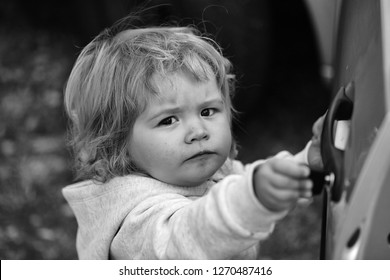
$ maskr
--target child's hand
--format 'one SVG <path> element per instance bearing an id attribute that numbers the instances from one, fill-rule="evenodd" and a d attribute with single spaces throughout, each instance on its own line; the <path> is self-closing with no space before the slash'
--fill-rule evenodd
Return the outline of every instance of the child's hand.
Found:
<path id="1" fill-rule="evenodd" d="M 253 180 L 255 192 L 261 204 L 271 211 L 278 212 L 292 208 L 296 203 L 299 198 L 312 198 L 312 181 L 308 179 L 311 170 L 306 166 L 298 163 L 290 159 L 273 157 L 265 162 L 257 168 L 254 174 Z"/>
<path id="2" fill-rule="evenodd" d="M 312 139 L 311 140 L 312 142 L 308 152 L 308 160 L 309 166 L 312 170 L 321 171 L 323 170 L 323 163 L 321 155 L 321 137 L 323 125 L 325 117 L 325 115 L 323 115 L 315 122 L 312 129 L 313 135 Z"/>

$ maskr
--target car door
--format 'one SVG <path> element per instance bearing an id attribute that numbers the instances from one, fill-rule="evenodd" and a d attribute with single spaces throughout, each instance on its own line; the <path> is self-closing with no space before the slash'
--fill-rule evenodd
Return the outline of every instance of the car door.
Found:
<path id="1" fill-rule="evenodd" d="M 322 154 L 328 183 L 323 187 L 324 207 L 321 257 L 327 259 L 390 259 L 390 114 L 390 3 L 386 0 L 334 0 L 333 23 L 326 23 L 316 23 L 318 32 L 322 34 L 326 30 L 332 33 L 332 44 L 327 44 L 333 59 L 330 63 L 332 76 L 332 99 L 324 124 L 322 136 Z M 312 10 L 317 12 L 321 5 L 317 5 L 319 1 L 308 1 Z M 312 12 L 314 21 L 316 14 Z M 329 26 L 335 27 L 329 31 Z M 341 141 L 341 146 L 337 143 Z"/>

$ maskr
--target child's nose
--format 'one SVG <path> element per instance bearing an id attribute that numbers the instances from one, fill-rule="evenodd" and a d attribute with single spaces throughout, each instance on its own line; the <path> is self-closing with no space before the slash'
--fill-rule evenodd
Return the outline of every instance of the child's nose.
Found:
<path id="1" fill-rule="evenodd" d="M 190 126 L 185 138 L 185 142 L 188 144 L 190 144 L 196 141 L 200 141 L 209 139 L 209 134 L 207 130 L 201 123 L 197 123 L 197 124 Z"/>

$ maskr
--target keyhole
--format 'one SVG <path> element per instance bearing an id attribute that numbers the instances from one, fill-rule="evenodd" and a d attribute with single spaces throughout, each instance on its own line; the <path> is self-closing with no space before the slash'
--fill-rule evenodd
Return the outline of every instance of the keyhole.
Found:
<path id="1" fill-rule="evenodd" d="M 350 238 L 347 243 L 347 247 L 350 248 L 351 248 L 355 245 L 359 238 L 360 234 L 360 228 L 356 229 L 355 231 Z M 390 240 L 389 240 L 390 236 L 388 236 L 388 240 L 389 242 Z"/>

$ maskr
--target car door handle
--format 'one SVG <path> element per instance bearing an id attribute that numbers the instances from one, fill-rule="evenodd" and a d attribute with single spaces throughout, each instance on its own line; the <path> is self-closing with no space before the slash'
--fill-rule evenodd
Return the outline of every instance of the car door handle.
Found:
<path id="1" fill-rule="evenodd" d="M 343 188 L 344 172 L 344 151 L 335 146 L 335 125 L 337 121 L 344 120 L 349 120 L 352 118 L 353 106 L 354 86 L 352 82 L 347 85 L 347 88 L 341 87 L 334 98 L 330 107 L 325 117 L 321 139 L 321 154 L 324 165 L 324 172 L 331 175 L 334 179 L 332 184 L 330 187 L 332 201 L 338 202 L 340 200 Z"/>

